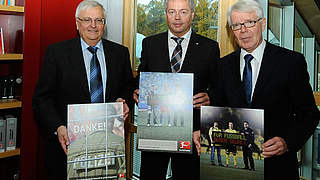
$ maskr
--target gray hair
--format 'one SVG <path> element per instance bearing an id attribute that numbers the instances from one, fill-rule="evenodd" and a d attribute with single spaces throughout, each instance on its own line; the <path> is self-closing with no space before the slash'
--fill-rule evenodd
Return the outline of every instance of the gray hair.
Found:
<path id="1" fill-rule="evenodd" d="M 195 5 L 194 0 L 186 0 L 189 2 L 189 6 L 190 6 L 192 12 L 196 11 L 195 10 Z M 164 0 L 165 8 L 167 11 L 168 3 L 170 0 Z"/>
<path id="2" fill-rule="evenodd" d="M 80 11 L 85 10 L 96 7 L 101 7 L 101 10 L 102 8 L 104 14 L 104 18 L 106 18 L 106 12 L 103 6 L 103 5 L 98 2 L 94 0 L 83 0 L 82 2 L 78 4 L 75 15 L 75 18 L 77 18 L 80 12 Z"/>
<path id="3" fill-rule="evenodd" d="M 230 7 L 227 13 L 227 18 L 229 26 L 233 25 L 232 24 L 231 19 L 231 14 L 233 11 L 246 12 L 246 13 L 255 12 L 258 18 L 264 18 L 264 13 L 262 8 L 260 4 L 255 0 L 240 0 L 238 1 Z"/>

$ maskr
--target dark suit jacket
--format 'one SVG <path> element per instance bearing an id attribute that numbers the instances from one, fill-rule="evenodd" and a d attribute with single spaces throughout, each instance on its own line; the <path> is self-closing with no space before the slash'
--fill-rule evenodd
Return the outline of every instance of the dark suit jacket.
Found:
<path id="1" fill-rule="evenodd" d="M 265 159 L 265 175 L 266 179 L 274 179 L 279 173 L 288 175 L 287 179 L 298 179 L 298 173 L 296 153 L 305 143 L 313 133 L 319 121 L 319 112 L 316 106 L 311 87 L 309 83 L 309 79 L 306 62 L 302 54 L 285 49 L 271 44 L 267 42 L 264 52 L 259 74 L 253 95 L 251 108 L 258 109 L 264 109 L 264 134 L 265 142 L 271 138 L 278 136 L 283 138 L 287 144 L 289 151 L 282 155 Z M 216 105 L 243 108 L 247 107 L 245 101 L 245 97 L 241 82 L 240 69 L 240 48 L 234 52 L 224 57 L 219 65 L 219 78 L 214 101 Z"/>
<path id="2" fill-rule="evenodd" d="M 220 54 L 218 43 L 213 40 L 206 38 L 195 33 L 192 33 L 184 60 L 181 69 L 180 73 L 194 73 L 194 94 L 202 92 L 206 92 L 213 87 L 216 76 L 217 71 L 216 70 L 217 65 Z M 145 38 L 142 43 L 142 47 L 141 62 L 138 69 L 139 72 L 171 72 L 171 68 L 169 56 L 168 43 L 168 32 L 164 32 L 159 34 Z M 194 112 L 194 130 L 200 130 L 200 125 L 199 112 Z"/>
<path id="3" fill-rule="evenodd" d="M 39 78 L 38 82 L 34 91 L 33 104 L 34 113 L 42 130 L 49 134 L 53 134 L 61 124 L 66 126 L 67 120 L 67 111 L 66 109 L 68 104 L 72 104 L 91 103 L 89 89 L 81 47 L 80 38 L 78 37 L 73 39 L 65 41 L 48 46 L 45 57 L 44 63 Z M 129 88 L 129 84 L 133 82 L 132 70 L 131 69 L 129 52 L 127 48 L 107 40 L 102 40 L 106 59 L 107 77 L 105 101 L 110 102 L 114 101 L 118 98 L 123 98 L 128 102 L 132 102 L 132 89 Z"/>

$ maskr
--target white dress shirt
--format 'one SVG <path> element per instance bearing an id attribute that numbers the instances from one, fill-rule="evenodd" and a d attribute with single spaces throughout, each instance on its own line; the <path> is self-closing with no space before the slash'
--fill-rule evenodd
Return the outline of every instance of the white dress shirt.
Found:
<path id="1" fill-rule="evenodd" d="M 255 87 L 258 77 L 263 56 L 264 51 L 266 44 L 265 40 L 263 40 L 261 44 L 251 53 L 249 53 L 245 50 L 241 48 L 240 59 L 240 68 L 241 82 L 243 78 L 243 73 L 245 65 L 245 61 L 244 56 L 248 54 L 250 54 L 254 57 L 253 58 L 251 62 L 252 72 L 252 85 L 251 100 Z"/>
<path id="2" fill-rule="evenodd" d="M 182 57 L 180 65 L 180 69 L 182 65 L 185 57 L 188 45 L 190 40 L 191 34 L 191 27 L 190 29 L 186 34 L 181 37 L 178 38 L 184 38 L 181 44 L 182 50 Z M 171 57 L 174 50 L 177 45 L 176 41 L 170 38 L 173 37 L 177 37 L 171 33 L 169 29 L 168 32 L 168 44 L 169 54 L 169 58 L 171 61 Z"/>
<path id="3" fill-rule="evenodd" d="M 103 87 L 103 100 L 105 101 L 106 86 L 107 78 L 107 73 L 106 66 L 105 55 L 103 47 L 102 40 L 100 40 L 96 45 L 95 47 L 98 47 L 97 52 L 98 62 L 99 60 L 100 66 L 102 79 Z M 81 37 L 81 44 L 83 55 L 84 61 L 87 77 L 89 89 L 90 91 L 90 62 L 92 58 L 93 54 L 87 49 L 89 46 Z"/>

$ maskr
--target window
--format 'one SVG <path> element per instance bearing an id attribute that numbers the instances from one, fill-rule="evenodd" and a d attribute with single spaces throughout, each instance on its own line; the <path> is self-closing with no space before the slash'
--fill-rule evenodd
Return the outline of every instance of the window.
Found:
<path id="1" fill-rule="evenodd" d="M 165 11 L 165 5 L 163 0 L 137 0 L 137 22 L 136 45 L 136 55 L 135 62 L 133 67 L 136 71 L 140 63 L 142 41 L 144 37 L 145 37 L 163 32 L 167 30 L 166 18 Z M 195 9 L 195 16 L 193 22 L 192 29 L 199 34 L 215 40 L 217 40 L 218 36 L 218 0 L 198 0 Z"/>

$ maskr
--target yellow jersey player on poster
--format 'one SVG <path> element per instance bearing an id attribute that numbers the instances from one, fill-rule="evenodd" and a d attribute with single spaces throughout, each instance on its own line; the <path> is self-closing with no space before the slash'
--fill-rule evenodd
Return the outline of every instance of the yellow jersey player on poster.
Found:
<path id="1" fill-rule="evenodd" d="M 237 168 L 237 149 L 236 145 L 228 144 L 226 146 L 226 167 L 229 167 L 229 157 L 231 152 L 233 156 L 233 159 L 234 167 Z M 233 128 L 233 122 L 229 122 L 228 125 L 229 128 L 224 131 L 224 132 L 231 133 L 240 133 L 234 129 Z"/>
<path id="2" fill-rule="evenodd" d="M 209 132 L 210 141 L 211 151 L 211 164 L 214 165 L 215 165 L 215 150 L 217 151 L 217 155 L 219 166 L 222 166 L 221 155 L 221 146 L 223 145 L 219 144 L 215 144 L 215 141 L 214 143 L 212 136 L 214 131 L 215 132 L 220 132 L 223 130 L 219 129 L 219 125 L 218 121 L 215 121 L 213 127 L 210 127 Z"/>

